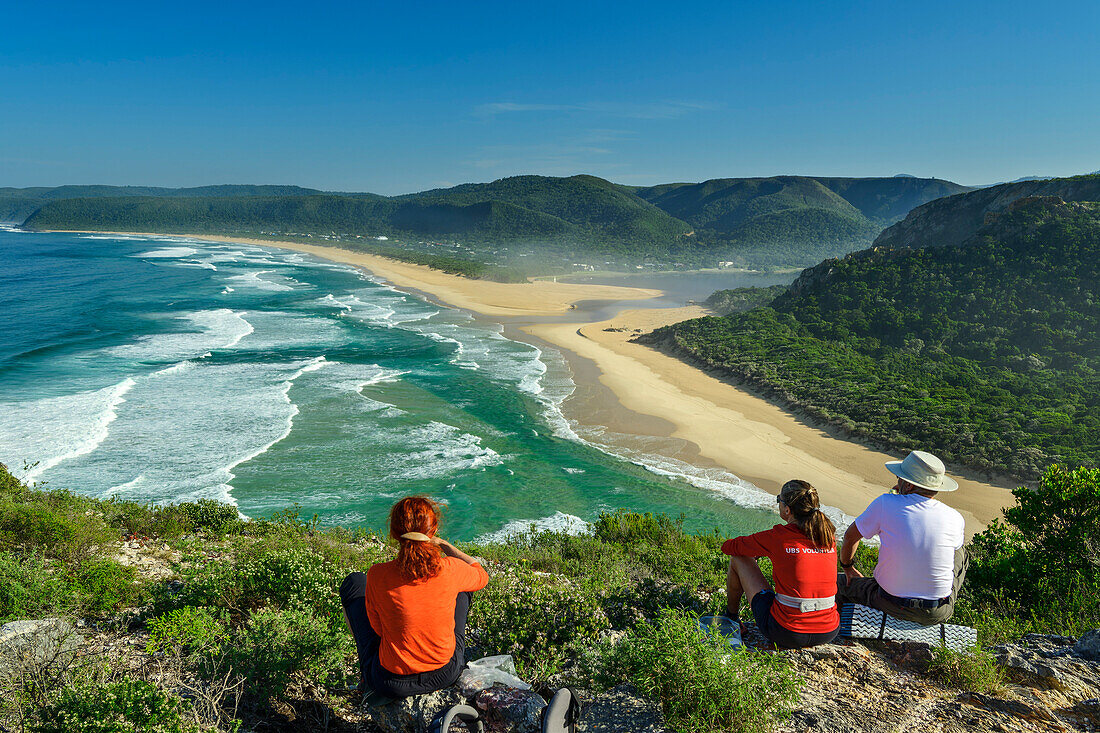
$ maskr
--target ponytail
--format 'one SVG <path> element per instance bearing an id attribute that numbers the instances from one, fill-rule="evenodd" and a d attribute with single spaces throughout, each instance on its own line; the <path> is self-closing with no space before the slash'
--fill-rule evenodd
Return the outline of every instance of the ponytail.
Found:
<path id="1" fill-rule="evenodd" d="M 779 498 L 792 512 L 795 523 L 816 547 L 823 549 L 836 548 L 835 526 L 821 510 L 817 490 L 808 482 L 800 480 L 790 480 L 782 488 Z"/>
<path id="2" fill-rule="evenodd" d="M 435 535 L 439 522 L 439 504 L 425 497 L 407 497 L 394 505 L 390 513 L 390 536 L 400 543 L 396 563 L 400 575 L 408 581 L 433 577 L 441 570 L 443 561 L 442 554 L 438 546 L 429 541 L 404 537 L 410 533 L 418 533 L 429 538 Z"/>

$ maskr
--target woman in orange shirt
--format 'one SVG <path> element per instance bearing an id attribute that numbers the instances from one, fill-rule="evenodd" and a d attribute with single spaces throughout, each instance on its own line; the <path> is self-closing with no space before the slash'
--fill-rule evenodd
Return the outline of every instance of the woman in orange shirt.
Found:
<path id="1" fill-rule="evenodd" d="M 394 561 L 374 564 L 366 573 L 351 573 L 341 584 L 340 593 L 347 621 L 356 642 L 361 672 L 360 690 L 369 689 L 385 697 L 405 697 L 435 691 L 455 683 L 465 665 L 465 625 L 472 594 L 485 586 L 489 578 L 479 562 L 436 535 L 439 522 L 439 504 L 422 497 L 408 497 L 396 503 L 390 513 L 390 534 L 400 545 Z"/>

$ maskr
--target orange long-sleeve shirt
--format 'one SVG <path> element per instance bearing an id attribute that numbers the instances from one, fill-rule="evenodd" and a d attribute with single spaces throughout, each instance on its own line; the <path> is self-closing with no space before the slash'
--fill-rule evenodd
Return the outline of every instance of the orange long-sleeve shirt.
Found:
<path id="1" fill-rule="evenodd" d="M 460 592 L 481 590 L 488 582 L 487 572 L 478 564 L 469 564 L 454 557 L 444 557 L 441 571 L 432 578 L 409 581 L 401 576 L 394 561 L 375 564 L 367 571 L 366 608 L 371 627 L 381 636 L 380 661 L 384 668 L 396 674 L 411 674 L 439 669 L 450 660 L 455 651 L 454 618 L 457 596 Z"/>

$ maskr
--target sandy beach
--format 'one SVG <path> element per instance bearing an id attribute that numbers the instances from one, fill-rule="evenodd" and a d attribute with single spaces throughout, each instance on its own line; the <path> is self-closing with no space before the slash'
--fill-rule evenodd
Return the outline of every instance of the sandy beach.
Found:
<path id="1" fill-rule="evenodd" d="M 803 478 L 818 487 L 824 502 L 856 516 L 873 498 L 891 488 L 895 479 L 882 465 L 896 456 L 838 437 L 795 416 L 756 394 L 718 379 L 675 358 L 631 341 L 637 332 L 708 314 L 703 308 L 694 306 L 674 309 L 638 309 L 621 312 L 611 320 L 581 325 L 571 324 L 538 324 L 525 327 L 526 331 L 594 362 L 600 370 L 599 378 L 630 411 L 661 417 L 675 426 L 670 434 L 696 445 L 700 456 L 708 459 L 772 494 L 789 478 Z M 992 483 L 956 474 L 961 488 L 940 498 L 964 515 L 968 536 L 980 530 L 1014 503 L 1009 482 Z"/>
<path id="2" fill-rule="evenodd" d="M 360 267 L 398 287 L 423 293 L 444 304 L 502 320 L 524 333 L 560 348 L 571 363 L 582 359 L 588 368 L 574 370 L 579 379 L 596 379 L 616 403 L 611 411 L 620 410 L 616 431 L 631 423 L 639 434 L 664 434 L 687 441 L 702 464 L 720 466 L 765 490 L 776 494 L 783 482 L 794 477 L 808 480 L 819 488 L 823 502 L 852 515 L 860 513 L 872 499 L 892 487 L 894 478 L 882 465 L 895 456 L 837 436 L 798 417 L 750 391 L 725 382 L 679 360 L 629 340 L 640 331 L 708 314 L 702 307 L 637 308 L 637 302 L 608 320 L 576 322 L 585 311 L 571 311 L 572 304 L 583 301 L 637 301 L 660 296 L 662 291 L 618 286 L 560 283 L 542 280 L 519 285 L 467 279 L 416 265 L 334 247 L 244 238 L 192 235 L 197 238 L 285 248 Z M 940 498 L 964 514 L 968 536 L 982 529 L 1014 501 L 1011 481 L 990 482 L 953 471 L 961 489 Z M 550 323 L 556 314 L 571 322 Z"/>

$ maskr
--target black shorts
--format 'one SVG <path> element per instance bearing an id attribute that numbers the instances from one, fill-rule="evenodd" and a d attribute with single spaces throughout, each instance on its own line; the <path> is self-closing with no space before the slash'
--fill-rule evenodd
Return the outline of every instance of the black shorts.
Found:
<path id="1" fill-rule="evenodd" d="M 751 601 L 750 606 L 760 632 L 777 646 L 781 648 L 793 649 L 809 647 L 832 642 L 838 634 L 839 626 L 830 632 L 810 634 L 791 631 L 782 625 L 772 616 L 771 611 L 772 606 L 775 601 L 775 592 L 770 589 L 765 589 L 758 592 Z"/>

